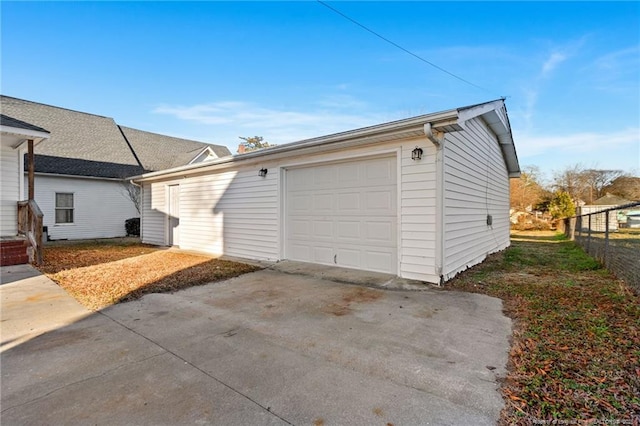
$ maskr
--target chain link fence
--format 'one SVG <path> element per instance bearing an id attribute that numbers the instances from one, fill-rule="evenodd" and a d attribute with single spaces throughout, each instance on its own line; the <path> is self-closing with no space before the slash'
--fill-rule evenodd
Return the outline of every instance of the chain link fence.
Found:
<path id="1" fill-rule="evenodd" d="M 640 295 L 640 201 L 628 204 L 613 207 L 601 206 L 582 206 L 580 215 L 564 220 L 564 231 L 566 236 L 573 240 L 589 254 L 603 264 L 606 268 L 628 284 L 636 293 Z"/>

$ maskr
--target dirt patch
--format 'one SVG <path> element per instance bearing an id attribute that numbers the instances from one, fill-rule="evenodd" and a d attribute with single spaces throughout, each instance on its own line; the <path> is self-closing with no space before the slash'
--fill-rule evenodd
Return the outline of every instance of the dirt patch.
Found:
<path id="1" fill-rule="evenodd" d="M 226 279 L 260 269 L 254 266 L 235 262 L 225 261 L 204 256 L 167 250 L 161 250 L 141 244 L 130 244 L 123 246 L 113 244 L 75 244 L 45 247 L 45 265 L 39 269 L 57 283 L 86 307 L 95 310 L 123 301 L 133 300 L 149 293 L 170 292 L 194 286 Z"/>

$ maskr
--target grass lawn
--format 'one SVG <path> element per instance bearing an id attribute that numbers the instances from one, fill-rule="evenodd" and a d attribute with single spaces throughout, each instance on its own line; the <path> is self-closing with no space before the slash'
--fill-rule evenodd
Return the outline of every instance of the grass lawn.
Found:
<path id="1" fill-rule="evenodd" d="M 44 265 L 39 269 L 63 288 L 85 306 L 94 311 L 119 302 L 136 299 L 147 293 L 169 292 L 193 286 L 226 279 L 259 269 L 250 265 L 216 259 L 199 255 L 178 252 L 141 244 L 136 240 L 124 239 L 90 241 L 77 243 L 61 243 L 46 245 L 44 251 Z"/>
<path id="2" fill-rule="evenodd" d="M 482 293 L 502 298 L 506 315 L 514 320 L 514 332 L 510 354 L 509 372 L 502 389 L 506 404 L 501 420 L 502 424 L 552 424 L 553 419 L 576 424 L 637 424 L 640 419 L 640 298 L 574 244 L 551 232 L 517 232 L 512 235 L 512 246 L 503 252 L 493 255 L 485 262 L 467 271 L 447 284 L 445 288 Z"/>

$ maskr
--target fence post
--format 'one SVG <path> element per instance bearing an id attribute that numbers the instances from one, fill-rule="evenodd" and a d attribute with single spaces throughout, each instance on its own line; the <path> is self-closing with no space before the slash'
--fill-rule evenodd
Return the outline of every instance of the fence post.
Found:
<path id="1" fill-rule="evenodd" d="M 587 241 L 587 253 L 590 254 L 591 254 L 590 248 L 591 238 L 591 234 L 592 218 L 590 213 L 588 216 L 588 222 Z"/>
<path id="2" fill-rule="evenodd" d="M 609 268 L 609 257 L 608 253 L 609 239 L 609 211 L 606 211 L 605 214 L 605 234 L 604 255 L 604 264 L 607 269 Z"/>

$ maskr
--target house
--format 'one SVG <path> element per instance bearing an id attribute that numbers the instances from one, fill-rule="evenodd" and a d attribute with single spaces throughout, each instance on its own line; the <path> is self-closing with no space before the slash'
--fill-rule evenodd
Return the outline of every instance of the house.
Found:
<path id="1" fill-rule="evenodd" d="M 605 212 L 599 214 L 591 214 L 629 204 L 632 202 L 616 195 L 608 193 L 602 197 L 594 201 L 592 204 L 579 206 L 578 211 L 578 216 L 590 214 L 590 216 L 582 218 L 580 226 L 582 230 L 589 230 L 597 232 L 605 232 L 607 229 L 607 216 L 609 221 L 608 228 L 609 231 L 617 231 L 620 225 L 626 226 L 627 218 L 624 210 L 612 212 L 607 215 Z"/>
<path id="2" fill-rule="evenodd" d="M 139 216 L 136 204 L 133 200 L 136 191 L 129 191 L 125 178 L 132 175 L 205 161 L 231 155 L 226 147 L 172 137 L 120 126 L 112 118 L 43 104 L 1 95 L 1 107 L 4 114 L 46 129 L 50 132 L 50 143 L 38 145 L 35 149 L 35 199 L 44 214 L 44 225 L 51 240 L 66 239 L 108 238 L 125 235 L 125 220 Z"/>
<path id="3" fill-rule="evenodd" d="M 215 160 L 137 176 L 133 180 L 142 187 L 142 242 L 158 245 L 172 245 L 213 254 L 274 261 L 286 259 L 396 274 L 405 278 L 440 283 L 509 245 L 509 177 L 519 177 L 519 166 L 504 100 L 495 101 L 411 118 L 292 143 Z"/>
<path id="4" fill-rule="evenodd" d="M 33 199 L 34 191 L 33 157 L 34 153 L 34 147 L 43 141 L 48 139 L 50 135 L 48 131 L 42 128 L 6 115 L 0 114 L 0 192 L 1 196 L 0 207 L 0 265 L 4 266 L 25 263 L 29 260 L 29 253 L 34 260 L 38 260 L 41 256 L 41 234 L 41 216 L 38 208 Z M 28 174 L 27 180 L 28 198 L 24 197 L 24 166 L 23 159 L 25 154 L 29 160 L 27 164 Z"/>

